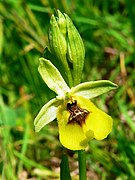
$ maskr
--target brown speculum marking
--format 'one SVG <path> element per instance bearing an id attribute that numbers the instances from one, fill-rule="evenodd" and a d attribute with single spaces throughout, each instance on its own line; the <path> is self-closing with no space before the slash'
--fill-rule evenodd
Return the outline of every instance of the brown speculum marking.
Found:
<path id="1" fill-rule="evenodd" d="M 90 112 L 88 110 L 80 108 L 77 104 L 77 103 L 76 99 L 75 101 L 71 103 L 67 103 L 67 109 L 70 113 L 70 115 L 68 120 L 68 124 L 74 123 L 73 124 L 77 123 L 78 125 L 82 126 L 83 123 L 85 123 L 86 118 Z"/>

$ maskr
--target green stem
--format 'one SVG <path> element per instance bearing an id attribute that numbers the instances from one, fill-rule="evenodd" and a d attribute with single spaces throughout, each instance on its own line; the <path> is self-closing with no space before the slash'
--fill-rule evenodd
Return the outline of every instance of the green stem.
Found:
<path id="1" fill-rule="evenodd" d="M 79 150 L 78 153 L 79 169 L 79 180 L 86 180 L 87 179 L 86 176 L 86 155 L 84 150 Z"/>
<path id="2" fill-rule="evenodd" d="M 60 166 L 60 180 L 71 180 L 70 172 L 69 167 L 68 159 L 67 155 L 63 154 L 62 156 L 62 160 Z"/>
<path id="3" fill-rule="evenodd" d="M 66 56 L 64 59 L 64 56 L 61 60 L 61 61 L 63 64 L 65 70 L 65 74 L 66 74 L 68 80 L 68 84 L 70 88 L 73 87 L 73 79 L 71 71 L 71 69 L 70 69 L 68 64 L 67 61 Z"/>

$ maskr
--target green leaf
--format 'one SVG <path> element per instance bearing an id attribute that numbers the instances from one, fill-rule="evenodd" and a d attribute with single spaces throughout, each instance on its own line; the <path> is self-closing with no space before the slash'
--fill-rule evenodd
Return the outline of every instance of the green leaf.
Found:
<path id="1" fill-rule="evenodd" d="M 59 106 L 60 102 L 60 100 L 59 100 L 55 98 L 49 101 L 49 102 L 44 105 L 38 114 L 34 121 L 35 129 L 36 132 L 39 132 L 41 129 L 42 128 L 47 124 L 54 120 L 56 117 L 57 107 Z"/>
<path id="2" fill-rule="evenodd" d="M 0 38 L 1 36 L 0 41 L 0 56 L 1 56 L 3 48 L 4 42 L 4 26 L 3 28 L 4 23 L 3 22 L 5 21 L 2 21 L 2 17 L 0 17 Z"/>
<path id="3" fill-rule="evenodd" d="M 117 88 L 118 86 L 110 81 L 106 80 L 101 80 L 97 81 L 94 81 L 82 83 L 76 86 L 71 89 L 71 93 L 73 93 L 79 96 L 82 96 L 89 99 L 93 98 L 109 91 Z"/>
<path id="4" fill-rule="evenodd" d="M 6 125 L 11 126 L 11 127 L 16 125 L 17 115 L 17 114 L 16 110 L 9 107 L 5 104 L 4 103 L 1 95 L 0 98 L 0 127 L 2 125 Z"/>
<path id="5" fill-rule="evenodd" d="M 48 60 L 43 58 L 40 58 L 39 60 L 40 62 L 38 70 L 46 84 L 47 84 L 47 86 L 57 94 L 61 96 L 62 96 L 67 92 L 69 91 L 69 88 L 64 80 L 61 75 L 57 68 Z"/>

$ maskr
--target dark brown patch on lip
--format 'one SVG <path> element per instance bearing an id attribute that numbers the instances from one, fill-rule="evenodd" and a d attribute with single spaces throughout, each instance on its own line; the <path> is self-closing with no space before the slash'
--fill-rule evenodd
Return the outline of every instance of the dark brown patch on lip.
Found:
<path id="1" fill-rule="evenodd" d="M 80 108 L 77 104 L 77 102 L 75 99 L 74 102 L 70 103 L 67 103 L 67 109 L 70 113 L 69 119 L 68 120 L 68 124 L 73 124 L 77 123 L 78 125 L 82 126 L 83 123 L 85 123 L 86 118 L 90 112 L 88 110 Z"/>

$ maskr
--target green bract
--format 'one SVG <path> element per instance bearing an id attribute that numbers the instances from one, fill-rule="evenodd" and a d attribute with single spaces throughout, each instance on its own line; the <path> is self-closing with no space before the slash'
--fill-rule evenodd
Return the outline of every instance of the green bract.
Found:
<path id="1" fill-rule="evenodd" d="M 47 103 L 42 108 L 37 116 L 34 121 L 35 129 L 38 133 L 44 126 L 52 121 L 56 118 L 58 119 L 60 138 L 61 143 L 68 149 L 76 150 L 83 149 L 86 147 L 88 140 L 95 138 L 100 140 L 106 137 L 110 133 L 112 126 L 112 120 L 110 116 L 100 110 L 91 103 L 88 99 L 98 96 L 111 90 L 117 88 L 117 85 L 111 82 L 106 80 L 94 81 L 82 83 L 70 89 L 65 82 L 57 68 L 48 60 L 40 57 L 39 71 L 43 79 L 50 89 L 54 91 L 58 96 Z M 87 117 L 84 122 L 80 125 L 76 122 L 69 124 L 69 118 L 70 114 L 67 108 L 67 104 L 77 101 L 77 106 L 82 109 L 86 109 L 89 113 Z M 73 140 L 68 142 L 68 137 L 69 135 L 71 140 L 73 135 L 78 136 Z M 93 119 L 95 116 L 95 120 Z M 72 131 L 72 133 L 69 132 Z"/>

